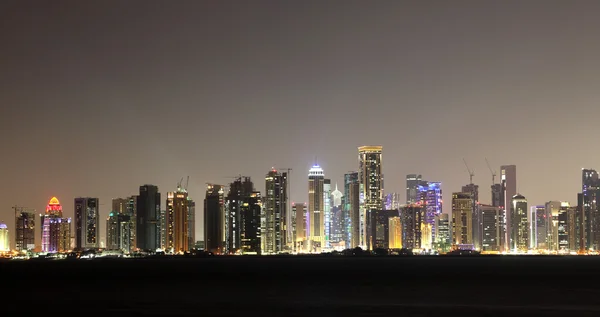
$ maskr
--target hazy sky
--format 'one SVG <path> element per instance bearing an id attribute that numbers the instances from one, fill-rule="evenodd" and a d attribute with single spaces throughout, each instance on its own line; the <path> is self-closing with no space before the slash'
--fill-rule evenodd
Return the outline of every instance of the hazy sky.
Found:
<path id="1" fill-rule="evenodd" d="M 190 176 L 189 193 L 198 202 L 196 238 L 201 241 L 205 182 L 226 183 L 239 174 L 251 176 L 259 190 L 264 191 L 264 175 L 272 166 L 293 168 L 291 198 L 295 201 L 307 201 L 307 172 L 316 155 L 331 182 L 342 184 L 343 173 L 357 169 L 357 146 L 383 144 L 385 191 L 405 193 L 405 174 L 420 173 L 427 180 L 443 181 L 445 212 L 449 211 L 451 193 L 470 180 L 462 159 L 467 159 L 481 188 L 480 201 L 490 202 L 491 175 L 484 161 L 485 156 L 498 172 L 501 164 L 517 164 L 518 190 L 534 205 L 550 200 L 568 200 L 575 204 L 583 167 L 600 168 L 597 118 L 600 113 L 600 31 L 599 1 L 318 1 L 3 1 L 0 5 L 0 138 L 2 152 L 0 170 L 0 218 L 14 229 L 13 205 L 28 206 L 42 213 L 51 196 L 58 196 L 68 217 L 73 215 L 73 198 L 81 195 L 101 198 L 101 236 L 103 241 L 111 198 L 136 194 L 143 183 L 156 184 L 163 194 L 174 189 L 180 178 Z"/>

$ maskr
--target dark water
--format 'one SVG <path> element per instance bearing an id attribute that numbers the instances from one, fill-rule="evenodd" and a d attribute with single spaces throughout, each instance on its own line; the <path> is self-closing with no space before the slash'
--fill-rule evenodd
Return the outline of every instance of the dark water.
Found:
<path id="1" fill-rule="evenodd" d="M 443 314 L 449 316 L 600 316 L 600 257 L 506 257 L 469 258 L 423 257 L 402 258 L 294 257 L 283 258 L 267 257 L 244 257 L 181 259 L 98 260 L 0 263 L 0 269 L 4 282 L 3 309 L 10 316 L 18 312 L 30 314 L 57 310 L 68 315 L 137 316 L 435 316 Z"/>

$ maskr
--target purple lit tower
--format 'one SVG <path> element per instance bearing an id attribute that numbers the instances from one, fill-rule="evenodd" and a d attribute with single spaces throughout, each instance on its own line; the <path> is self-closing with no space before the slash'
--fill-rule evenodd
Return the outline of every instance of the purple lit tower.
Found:
<path id="1" fill-rule="evenodd" d="M 432 240 L 433 242 L 435 237 L 437 228 L 435 228 L 435 217 L 442 213 L 442 208 L 443 204 L 442 197 L 442 182 L 428 182 L 425 184 L 418 186 L 419 200 L 419 204 L 425 207 L 425 216 L 423 222 L 431 225 L 432 229 Z"/>

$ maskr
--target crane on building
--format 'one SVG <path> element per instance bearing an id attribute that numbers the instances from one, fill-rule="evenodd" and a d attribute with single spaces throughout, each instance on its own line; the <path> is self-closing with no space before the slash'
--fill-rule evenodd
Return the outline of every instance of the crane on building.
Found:
<path id="1" fill-rule="evenodd" d="M 495 183 L 496 171 L 492 169 L 487 158 L 485 158 L 486 163 L 492 175 L 492 185 L 496 184 Z"/>
<path id="2" fill-rule="evenodd" d="M 470 184 L 473 184 L 473 178 L 475 174 L 474 173 L 469 167 L 465 159 L 463 157 L 463 161 L 466 167 L 469 174 L 470 180 Z"/>

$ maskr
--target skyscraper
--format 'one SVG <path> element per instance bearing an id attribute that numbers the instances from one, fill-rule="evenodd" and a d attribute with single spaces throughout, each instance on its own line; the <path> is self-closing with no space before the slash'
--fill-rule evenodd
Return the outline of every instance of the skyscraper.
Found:
<path id="1" fill-rule="evenodd" d="M 274 169 L 267 173 L 265 178 L 266 194 L 264 201 L 265 226 L 263 229 L 262 239 L 265 240 L 263 253 L 272 254 L 284 251 L 288 243 L 287 239 L 288 235 L 287 229 L 287 186 L 287 173 L 278 171 Z"/>
<path id="2" fill-rule="evenodd" d="M 444 248 L 448 248 L 450 245 L 452 240 L 451 229 L 449 218 L 449 215 L 445 213 L 441 213 L 436 215 L 434 228 L 436 229 L 434 242 Z"/>
<path id="3" fill-rule="evenodd" d="M 345 215 L 342 204 L 342 200 L 343 196 L 342 192 L 338 190 L 338 187 L 336 183 L 335 189 L 331 193 L 331 199 L 332 203 L 331 212 L 330 240 L 333 248 L 342 249 L 348 246 L 347 244 L 343 243 L 344 239 L 344 233 L 347 227 L 346 222 L 347 218 Z"/>
<path id="4" fill-rule="evenodd" d="M 161 201 L 161 195 L 157 186 L 148 184 L 140 186 L 139 196 L 137 196 L 136 213 L 136 247 L 142 250 L 154 251 L 161 247 L 160 221 Z"/>
<path id="5" fill-rule="evenodd" d="M 480 229 L 482 234 L 481 249 L 483 251 L 488 251 L 499 252 L 504 251 L 505 246 L 504 243 L 505 234 L 504 229 L 504 212 L 500 207 L 484 205 L 479 205 L 479 210 L 481 222 Z"/>
<path id="6" fill-rule="evenodd" d="M 388 227 L 389 225 L 389 249 L 402 249 L 402 224 L 400 215 L 399 214 L 396 216 L 390 217 Z"/>
<path id="7" fill-rule="evenodd" d="M 517 194 L 516 165 L 506 165 L 501 167 L 501 180 L 503 201 L 502 206 L 505 212 L 506 231 L 506 235 L 505 240 L 509 246 L 512 246 L 512 242 L 510 240 L 512 229 L 511 211 L 512 200 L 513 196 Z"/>
<path id="8" fill-rule="evenodd" d="M 240 237 L 240 246 L 242 254 L 254 254 L 261 255 L 261 225 L 262 203 L 261 193 L 254 191 L 244 201 L 240 209 L 241 216 Z"/>
<path id="9" fill-rule="evenodd" d="M 7 226 L 4 222 L 0 222 L 0 252 L 6 252 L 10 251 L 10 240 L 9 231 Z"/>
<path id="10" fill-rule="evenodd" d="M 332 217 L 331 212 L 332 204 L 331 195 L 332 191 L 331 186 L 331 179 L 324 179 L 323 188 L 323 227 L 324 235 L 322 248 L 325 250 L 330 250 L 331 246 L 330 242 L 331 228 Z"/>
<path id="11" fill-rule="evenodd" d="M 204 235 L 205 251 L 212 252 L 215 254 L 220 254 L 224 251 L 223 242 L 224 230 L 225 226 L 223 214 L 225 213 L 225 208 L 224 189 L 222 185 L 208 184 L 207 186 L 204 204 Z"/>
<path id="12" fill-rule="evenodd" d="M 24 251 L 31 250 L 35 249 L 35 210 L 22 207 L 14 206 L 13 208 L 15 212 L 15 249 L 18 251 Z"/>
<path id="13" fill-rule="evenodd" d="M 422 176 L 417 174 L 408 174 L 406 177 L 406 204 L 413 204 L 419 202 L 420 198 L 419 193 L 419 186 L 427 186 L 427 181 L 422 180 Z"/>
<path id="14" fill-rule="evenodd" d="M 106 250 L 120 250 L 126 253 L 132 252 L 131 239 L 131 217 L 126 212 L 122 213 L 115 211 L 111 211 L 107 219 L 106 232 Z"/>
<path id="15" fill-rule="evenodd" d="M 462 187 L 462 192 L 471 194 L 472 202 L 472 212 L 471 212 L 473 224 L 472 225 L 473 235 L 472 242 L 475 249 L 480 250 L 481 248 L 482 240 L 481 223 L 480 214 L 478 210 L 478 200 L 479 202 L 478 194 L 478 190 L 479 186 L 475 184 L 471 183 Z"/>
<path id="16" fill-rule="evenodd" d="M 75 232 L 75 249 L 77 250 L 94 249 L 99 247 L 99 202 L 98 198 L 93 198 L 87 197 L 85 198 L 75 198 L 74 202 Z"/>
<path id="17" fill-rule="evenodd" d="M 400 210 L 400 215 L 402 227 L 402 247 L 408 249 L 417 249 L 421 248 L 421 239 L 422 237 L 421 226 L 425 211 L 420 205 L 416 204 L 402 206 Z"/>
<path id="18" fill-rule="evenodd" d="M 421 181 L 422 184 L 418 186 L 418 197 L 417 203 L 423 207 L 425 212 L 423 222 L 431 225 L 431 232 L 432 236 L 430 240 L 434 240 L 436 235 L 435 220 L 435 216 L 441 214 L 443 209 L 442 202 L 442 186 L 441 182 L 429 182 Z"/>
<path id="19" fill-rule="evenodd" d="M 536 206 L 532 206 L 530 212 L 529 216 L 530 230 L 530 247 L 534 249 L 543 250 L 547 250 L 548 246 L 547 244 L 548 234 L 548 222 L 545 206 L 540 205 Z"/>
<path id="20" fill-rule="evenodd" d="M 360 245 L 370 251 L 373 241 L 370 226 L 371 212 L 383 209 L 384 181 L 382 170 L 382 146 L 362 146 L 358 148 L 359 172 L 361 207 L 360 211 L 361 241 Z"/>
<path id="21" fill-rule="evenodd" d="M 63 252 L 70 249 L 70 232 L 71 218 L 63 218 L 62 207 L 59 201 L 56 197 L 52 197 L 47 206 L 45 214 L 40 217 L 43 225 L 42 234 L 42 251 L 49 253 Z"/>
<path id="22" fill-rule="evenodd" d="M 242 241 L 242 234 L 246 229 L 246 224 L 251 231 L 253 226 L 260 228 L 260 221 L 261 213 L 258 214 L 258 220 L 254 219 L 255 206 L 258 202 L 257 197 L 250 199 L 254 194 L 254 187 L 250 177 L 244 177 L 240 176 L 233 181 L 229 186 L 229 191 L 226 198 L 225 207 L 226 215 L 225 219 L 226 237 L 226 252 L 230 254 L 249 252 L 249 243 L 254 243 L 254 241 Z M 243 219 L 251 215 L 253 219 Z M 250 211 L 249 207 L 251 202 L 253 207 Z M 243 239 L 256 239 L 249 237 Z M 260 238 L 258 242 L 260 249 Z M 257 220 L 259 224 L 254 224 Z M 260 232 L 256 236 L 260 237 Z M 252 234 L 249 230 L 248 234 Z M 246 208 L 242 210 L 245 206 Z"/>
<path id="23" fill-rule="evenodd" d="M 472 200 L 471 193 L 456 192 L 452 194 L 452 222 L 453 244 L 457 246 L 460 249 L 469 249 L 473 248 L 473 241 Z"/>
<path id="24" fill-rule="evenodd" d="M 187 229 L 188 233 L 188 249 L 193 249 L 195 246 L 196 241 L 195 238 L 196 238 L 195 231 L 196 227 L 195 226 L 195 218 L 196 220 L 195 213 L 195 207 L 196 205 L 194 200 L 192 200 L 188 195 L 188 206 L 187 221 L 188 225 Z"/>
<path id="25" fill-rule="evenodd" d="M 309 197 L 308 201 L 309 219 L 308 244 L 309 252 L 321 252 L 324 242 L 324 175 L 323 169 L 317 165 L 315 165 L 309 170 L 308 179 L 308 189 Z"/>
<path id="26" fill-rule="evenodd" d="M 523 195 L 518 194 L 513 196 L 510 211 L 512 221 L 511 232 L 511 250 L 515 251 L 526 252 L 529 248 L 529 233 L 527 200 Z"/>
<path id="27" fill-rule="evenodd" d="M 397 193 L 389 193 L 385 196 L 384 203 L 384 209 L 387 210 L 398 210 L 401 206 L 400 195 Z"/>
<path id="28" fill-rule="evenodd" d="M 306 239 L 307 235 L 306 231 L 308 218 L 307 217 L 307 208 L 306 203 L 292 203 L 292 226 L 295 238 L 294 251 L 300 253 L 305 252 L 306 248 Z"/>
<path id="29" fill-rule="evenodd" d="M 348 219 L 345 236 L 346 246 L 349 248 L 354 248 L 360 245 L 360 202 L 359 179 L 358 172 L 349 172 L 344 175 L 344 188 L 343 207 L 346 219 Z"/>
<path id="30" fill-rule="evenodd" d="M 168 192 L 167 195 L 165 219 L 166 227 L 166 235 L 165 240 L 166 242 L 165 249 L 175 253 L 189 251 L 190 248 L 188 244 L 189 243 L 188 234 L 189 230 L 188 221 L 189 214 L 188 203 L 189 203 L 187 190 L 178 185 L 176 192 Z"/>
<path id="31" fill-rule="evenodd" d="M 493 184 L 491 187 L 491 194 L 492 206 L 497 207 L 502 207 L 503 209 L 504 200 L 502 186 L 502 184 Z"/>
<path id="32" fill-rule="evenodd" d="M 370 221 L 372 225 L 371 228 L 372 232 L 371 235 L 373 238 L 373 249 L 377 249 L 380 248 L 385 249 L 389 249 L 389 244 L 390 240 L 389 236 L 390 232 L 389 226 L 390 218 L 397 217 L 399 216 L 399 210 L 376 210 L 371 213 L 371 219 Z"/>
<path id="33" fill-rule="evenodd" d="M 550 201 L 545 203 L 545 214 L 547 221 L 546 225 L 547 229 L 547 240 L 546 238 L 547 246 L 547 250 L 553 252 L 559 251 L 558 223 L 558 217 L 562 203 L 559 201 Z"/>
<path id="34" fill-rule="evenodd" d="M 582 249 L 593 250 L 600 250 L 600 203 L 597 202 L 600 200 L 600 183 L 598 173 L 592 169 L 582 169 L 582 211 L 583 241 L 585 244 Z"/>

